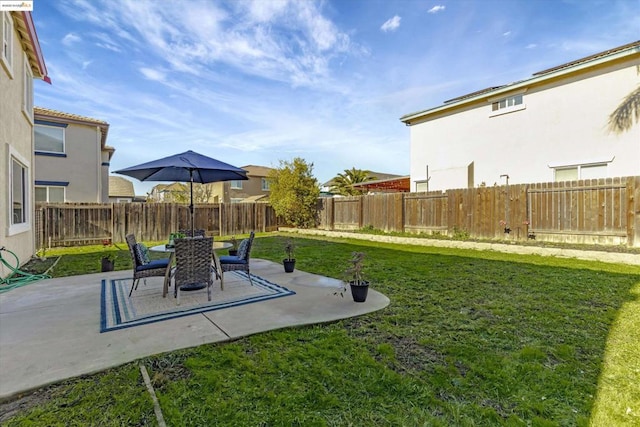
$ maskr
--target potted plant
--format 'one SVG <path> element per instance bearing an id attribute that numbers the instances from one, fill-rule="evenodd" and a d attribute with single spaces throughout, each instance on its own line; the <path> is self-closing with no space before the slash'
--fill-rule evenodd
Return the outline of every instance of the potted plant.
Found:
<path id="1" fill-rule="evenodd" d="M 286 255 L 287 253 L 287 258 L 283 260 L 284 269 L 286 273 L 290 273 L 294 271 L 295 267 L 295 262 L 297 261 L 293 257 L 295 246 L 293 239 L 289 238 L 286 242 L 284 248 Z"/>
<path id="2" fill-rule="evenodd" d="M 166 248 L 174 248 L 175 246 L 175 240 L 178 239 L 185 238 L 186 236 L 187 235 L 181 232 L 177 232 L 175 233 L 170 233 L 168 243 L 166 244 Z"/>
<path id="3" fill-rule="evenodd" d="M 102 254 L 101 265 L 101 272 L 106 272 L 113 271 L 115 267 L 116 254 L 113 252 L 106 252 Z"/>
<path id="4" fill-rule="evenodd" d="M 234 235 L 232 236 L 230 240 L 232 246 L 229 250 L 228 252 L 230 256 L 237 256 L 238 248 L 238 242 Z"/>
<path id="5" fill-rule="evenodd" d="M 346 284 L 349 284 L 354 302 L 365 302 L 367 297 L 369 285 L 369 281 L 365 280 L 363 274 L 365 253 L 361 252 L 352 252 L 348 267 L 344 272 L 346 277 L 342 289 L 336 292 L 343 296 L 346 291 Z"/>

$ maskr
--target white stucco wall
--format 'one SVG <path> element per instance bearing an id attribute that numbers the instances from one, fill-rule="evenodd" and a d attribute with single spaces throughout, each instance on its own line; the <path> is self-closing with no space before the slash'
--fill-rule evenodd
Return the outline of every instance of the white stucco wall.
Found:
<path id="1" fill-rule="evenodd" d="M 490 96 L 454 111 L 436 113 L 426 121 L 411 126 L 411 173 L 412 192 L 416 187 L 416 181 L 424 180 L 429 165 L 429 190 L 443 190 L 467 186 L 467 166 L 474 161 L 474 185 L 504 184 L 506 180 L 499 175 L 508 174 L 510 184 L 554 181 L 554 171 L 549 165 L 571 165 L 607 160 L 606 177 L 640 175 L 640 125 L 636 124 L 630 131 L 617 135 L 608 131 L 607 125 L 609 116 L 626 96 L 640 84 L 640 59 L 637 55 L 632 59 L 575 76 L 528 87 L 523 93 L 524 108 L 509 113 L 491 117 L 491 102 L 509 96 L 509 92 L 496 97 Z"/>
<path id="2" fill-rule="evenodd" d="M 27 204 L 26 208 L 27 222 L 17 227 L 10 224 L 11 206 L 11 186 L 10 167 L 12 155 L 26 166 L 29 173 L 28 182 L 32 182 L 33 176 L 33 150 L 32 146 L 33 134 L 31 121 L 23 112 L 22 108 L 25 72 L 25 59 L 19 35 L 14 26 L 13 49 L 13 65 L 11 75 L 0 61 L 0 232 L 0 244 L 18 256 L 20 266 L 28 261 L 34 253 L 33 216 L 33 186 L 28 186 Z M 5 277 L 11 272 L 0 263 L 0 277 Z M 2 255 L 12 266 L 16 260 L 4 251 Z"/>

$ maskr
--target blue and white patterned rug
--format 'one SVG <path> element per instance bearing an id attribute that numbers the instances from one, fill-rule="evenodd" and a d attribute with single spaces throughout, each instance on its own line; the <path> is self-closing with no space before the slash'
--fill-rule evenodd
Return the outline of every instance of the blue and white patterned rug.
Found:
<path id="1" fill-rule="evenodd" d="M 128 296 L 132 282 L 132 278 L 127 278 L 108 280 L 102 280 L 100 333 L 104 332 L 136 326 L 204 312 L 223 309 L 292 295 L 296 293 L 252 274 L 253 287 L 249 282 L 247 273 L 242 271 L 225 272 L 224 279 L 224 291 L 220 290 L 220 281 L 215 281 L 211 290 L 212 294 L 212 300 L 208 302 L 206 289 L 195 291 L 181 291 L 180 296 L 180 304 L 178 306 L 171 287 L 166 298 L 162 298 L 162 280 L 147 279 L 149 284 L 145 285 L 142 279 L 138 285 L 138 289 L 133 291 L 132 297 Z"/>

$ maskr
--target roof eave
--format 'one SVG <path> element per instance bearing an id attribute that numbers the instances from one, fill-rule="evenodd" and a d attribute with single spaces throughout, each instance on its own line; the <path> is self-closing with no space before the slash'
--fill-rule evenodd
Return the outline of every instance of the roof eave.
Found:
<path id="1" fill-rule="evenodd" d="M 31 12 L 27 11 L 23 11 L 18 13 L 24 26 L 23 30 L 25 31 L 28 45 L 31 49 L 25 49 L 29 58 L 35 76 L 50 84 L 51 84 L 51 80 L 49 76 L 40 45 L 33 20 Z"/>
<path id="2" fill-rule="evenodd" d="M 616 53 L 595 59 L 569 67 L 549 72 L 543 75 L 535 76 L 531 78 L 503 86 L 496 90 L 485 92 L 481 94 L 422 111 L 411 113 L 401 117 L 400 121 L 411 126 L 411 122 L 437 113 L 491 98 L 503 94 L 527 87 L 542 82 L 546 80 L 550 80 L 597 66 L 601 64 L 619 59 L 636 54 L 640 54 L 640 45 L 636 44 L 626 49 Z"/>

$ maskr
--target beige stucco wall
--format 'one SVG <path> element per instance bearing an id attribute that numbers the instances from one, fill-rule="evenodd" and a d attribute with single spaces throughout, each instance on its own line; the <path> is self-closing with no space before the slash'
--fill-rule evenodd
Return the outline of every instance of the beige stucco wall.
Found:
<path id="1" fill-rule="evenodd" d="M 640 175 L 640 125 L 636 124 L 630 131 L 617 135 L 608 131 L 607 126 L 609 116 L 626 96 L 640 84 L 640 59 L 637 54 L 633 59 L 566 79 L 545 82 L 540 85 L 528 87 L 524 93 L 524 109 L 491 117 L 491 96 L 454 113 L 442 113 L 425 122 L 411 126 L 411 188 L 415 191 L 417 182 L 425 179 L 428 164 L 430 177 L 429 190 L 441 190 L 467 187 L 467 165 L 474 163 L 474 185 L 504 184 L 506 180 L 499 175 L 508 174 L 511 183 L 545 182 L 554 180 L 554 171 L 549 165 L 572 165 L 613 159 L 607 169 L 607 177 Z M 510 94 L 506 93 L 497 98 L 502 98 Z"/>
<path id="2" fill-rule="evenodd" d="M 229 199 L 242 199 L 247 198 L 253 196 L 265 195 L 269 195 L 269 191 L 262 190 L 262 176 L 256 176 L 248 175 L 248 180 L 241 181 L 242 183 L 242 189 L 235 189 L 231 188 L 229 183 Z"/>
<path id="3" fill-rule="evenodd" d="M 110 202 L 109 195 L 109 170 L 110 164 L 109 151 L 102 150 L 101 145 L 101 133 L 99 129 L 100 128 L 96 128 L 96 145 L 100 151 L 99 156 L 100 162 L 98 163 L 99 171 L 99 187 L 100 201 L 103 203 Z"/>
<path id="4" fill-rule="evenodd" d="M 108 166 L 102 166 L 103 162 L 108 162 L 108 155 L 104 158 L 100 144 L 100 129 L 95 126 L 71 123 L 65 129 L 65 151 L 66 157 L 59 157 L 35 155 L 35 181 L 46 181 L 69 182 L 65 192 L 66 202 L 97 202 L 104 203 L 108 202 Z M 47 122 L 52 120 L 42 119 Z"/>
<path id="5" fill-rule="evenodd" d="M 19 159 L 28 169 L 29 173 L 33 174 L 33 130 L 31 122 L 22 111 L 22 101 L 25 69 L 25 60 L 19 36 L 14 27 L 13 48 L 14 57 L 12 78 L 4 66 L 0 64 L 0 236 L 0 245 L 15 253 L 19 258 L 20 266 L 28 261 L 34 253 L 33 214 L 33 189 L 31 185 L 28 189 L 27 224 L 19 227 L 11 227 L 9 219 L 11 212 L 10 199 L 11 195 L 10 178 L 10 164 L 12 155 Z M 0 265 L 0 277 L 6 277 L 10 272 L 4 265 Z M 3 251 L 2 256 L 13 264 L 15 259 Z M 34 178 L 30 175 L 29 182 Z"/>

